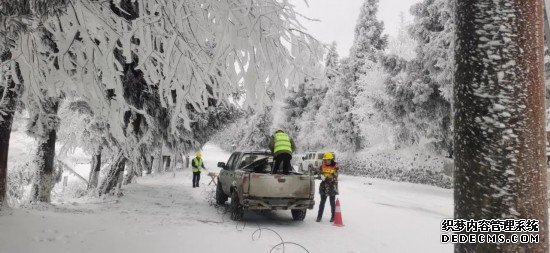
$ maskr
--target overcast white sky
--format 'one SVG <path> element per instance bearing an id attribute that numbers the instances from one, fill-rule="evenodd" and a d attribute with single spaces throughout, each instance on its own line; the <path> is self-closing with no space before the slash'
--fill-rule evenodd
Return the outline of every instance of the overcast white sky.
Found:
<path id="1" fill-rule="evenodd" d="M 308 0 L 309 8 L 305 5 L 304 0 L 293 0 L 296 6 L 298 11 L 308 17 L 322 20 L 319 22 L 303 22 L 311 34 L 324 43 L 329 43 L 333 41 L 337 41 L 340 56 L 347 56 L 350 48 L 353 42 L 354 33 L 354 29 L 363 0 Z M 385 32 L 391 36 L 396 34 L 397 28 L 400 21 L 400 13 L 404 13 L 405 20 L 408 21 L 412 20 L 409 10 L 411 5 L 422 0 L 380 0 L 380 6 L 378 18 L 384 21 L 385 25 Z"/>

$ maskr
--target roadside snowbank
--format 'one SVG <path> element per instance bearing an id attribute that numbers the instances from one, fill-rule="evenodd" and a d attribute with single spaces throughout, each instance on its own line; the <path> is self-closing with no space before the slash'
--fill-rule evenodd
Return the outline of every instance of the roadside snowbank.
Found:
<path id="1" fill-rule="evenodd" d="M 452 178 L 444 174 L 443 170 L 446 158 L 427 153 L 420 152 L 410 149 L 392 150 L 379 151 L 381 150 L 372 151 L 366 150 L 353 155 L 344 155 L 339 161 L 342 171 L 344 174 L 384 179 L 401 182 L 406 182 L 430 185 L 448 189 L 452 188 Z"/>

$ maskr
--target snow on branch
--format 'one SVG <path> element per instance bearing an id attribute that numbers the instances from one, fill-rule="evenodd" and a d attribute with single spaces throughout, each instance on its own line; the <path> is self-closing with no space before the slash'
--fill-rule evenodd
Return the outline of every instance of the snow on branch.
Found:
<path id="1" fill-rule="evenodd" d="M 131 13 L 123 8 L 119 0 L 115 3 L 122 12 L 117 15 L 108 1 L 69 0 L 65 12 L 42 19 L 36 27 L 20 34 L 13 50 L 13 58 L 20 66 L 26 93 L 24 100 L 45 100 L 49 97 L 74 96 L 87 102 L 97 118 L 102 118 L 111 126 L 110 130 L 115 137 L 124 137 L 122 122 L 124 112 L 131 110 L 145 113 L 124 99 L 124 84 L 122 80 L 123 64 L 138 63 L 132 65 L 141 71 L 152 91 L 157 92 L 162 106 L 170 110 L 170 120 L 173 132 L 180 123 L 190 129 L 189 105 L 197 112 L 206 112 L 209 99 L 224 100 L 241 87 L 245 87 L 247 104 L 252 106 L 269 103 L 268 90 L 282 91 L 288 83 L 293 84 L 307 76 L 312 81 L 324 79 L 322 60 L 324 46 L 307 33 L 298 20 L 299 15 L 288 1 L 270 0 L 136 0 L 131 3 L 138 7 L 137 16 L 129 18 Z M 118 62 L 116 52 L 121 52 L 124 62 Z"/>

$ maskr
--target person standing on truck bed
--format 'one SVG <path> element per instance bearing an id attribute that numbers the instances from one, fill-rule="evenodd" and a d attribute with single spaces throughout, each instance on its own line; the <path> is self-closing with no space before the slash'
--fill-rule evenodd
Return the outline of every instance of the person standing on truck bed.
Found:
<path id="1" fill-rule="evenodd" d="M 277 173 L 281 164 L 283 167 L 283 174 L 289 174 L 289 172 L 292 168 L 291 162 L 292 156 L 293 151 L 295 150 L 295 146 L 292 138 L 286 133 L 281 129 L 277 129 L 270 141 L 269 146 L 274 157 L 274 161 L 273 174 Z"/>
<path id="2" fill-rule="evenodd" d="M 201 174 L 201 169 L 206 169 L 203 162 L 201 152 L 196 152 L 195 157 L 192 161 L 192 167 L 193 177 L 192 182 L 193 184 L 193 188 L 198 187 L 199 187 L 200 176 Z"/>
<path id="3" fill-rule="evenodd" d="M 338 196 L 337 177 L 339 168 L 337 166 L 336 162 L 335 162 L 333 153 L 328 152 L 323 155 L 323 161 L 320 167 L 318 172 L 321 176 L 322 181 L 320 184 L 319 191 L 321 198 L 318 214 L 316 221 L 320 222 L 322 218 L 327 197 L 329 198 L 331 209 L 331 217 L 330 222 L 334 222 L 335 206 L 335 199 L 337 194 Z"/>

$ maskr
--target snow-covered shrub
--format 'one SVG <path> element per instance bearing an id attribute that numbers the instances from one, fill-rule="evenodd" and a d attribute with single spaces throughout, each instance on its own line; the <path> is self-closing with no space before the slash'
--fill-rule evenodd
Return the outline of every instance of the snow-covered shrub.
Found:
<path id="1" fill-rule="evenodd" d="M 388 150 L 386 151 L 368 152 L 364 151 L 353 155 L 343 155 L 338 160 L 341 171 L 344 174 L 384 179 L 396 181 L 431 185 L 444 188 L 452 188 L 452 178 L 444 174 L 442 170 L 445 163 L 445 158 L 427 153 L 419 152 L 412 150 Z"/>
<path id="2" fill-rule="evenodd" d="M 33 159 L 28 160 L 18 161 L 13 161 L 9 166 L 7 181 L 8 188 L 7 191 L 7 201 L 8 205 L 13 207 L 17 207 L 25 203 L 30 201 L 30 197 L 32 185 L 34 177 L 34 173 L 33 168 L 35 167 Z"/>
<path id="3" fill-rule="evenodd" d="M 269 148 L 268 146 L 269 140 L 273 132 L 273 114 L 270 106 L 266 106 L 262 110 L 254 111 L 249 111 L 248 114 L 234 123 L 229 125 L 224 129 L 216 134 L 211 139 L 211 141 L 219 145 L 225 150 L 229 151 L 233 151 L 233 149 L 242 150 L 265 150 Z"/>
<path id="4" fill-rule="evenodd" d="M 29 115 L 26 113 L 15 113 L 10 140 L 10 144 L 8 156 L 7 191 L 7 204 L 13 207 L 17 207 L 29 201 L 30 201 L 31 187 L 35 173 L 36 166 L 34 162 L 34 156 L 37 144 L 35 139 L 30 136 L 26 133 L 26 126 Z"/>
<path id="5" fill-rule="evenodd" d="M 52 192 L 52 199 L 57 202 L 61 202 L 72 199 L 81 198 L 88 195 L 89 193 L 87 189 L 87 185 L 84 181 L 80 180 L 69 180 L 66 187 L 62 183 L 58 183 L 54 188 Z"/>
<path id="6" fill-rule="evenodd" d="M 417 43 L 415 50 L 416 56 L 412 59 L 407 55 L 403 56 L 400 52 L 391 52 L 383 58 L 383 65 L 388 75 L 386 82 L 386 91 L 390 98 L 384 104 L 385 115 L 396 126 L 395 138 L 401 145 L 415 145 L 421 143 L 429 143 L 433 151 L 442 154 L 452 154 L 452 127 L 451 120 L 452 82 L 454 70 L 454 21 L 452 15 L 453 1 L 439 0 L 425 0 L 411 7 L 411 12 L 415 18 L 409 29 L 410 35 Z"/>

